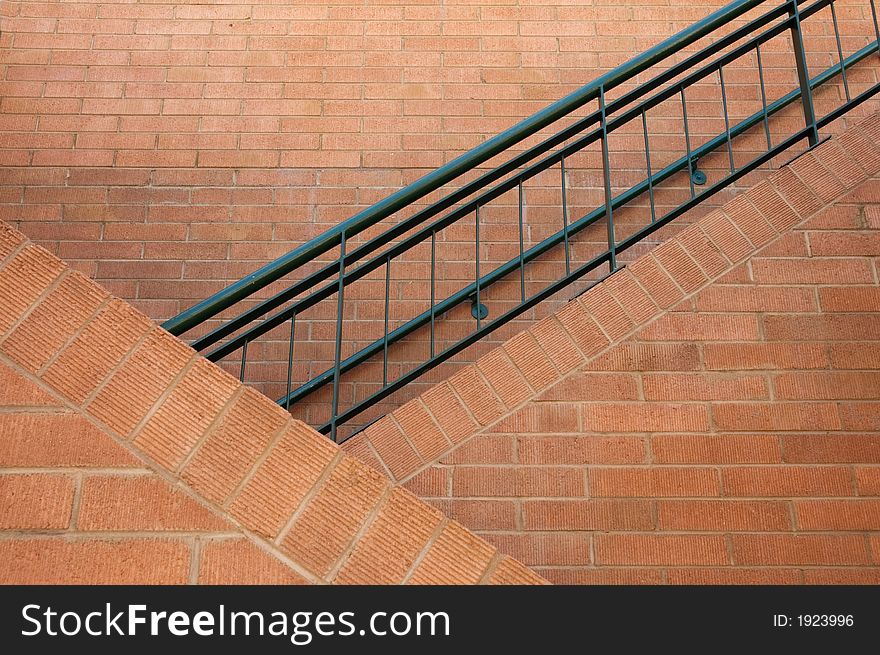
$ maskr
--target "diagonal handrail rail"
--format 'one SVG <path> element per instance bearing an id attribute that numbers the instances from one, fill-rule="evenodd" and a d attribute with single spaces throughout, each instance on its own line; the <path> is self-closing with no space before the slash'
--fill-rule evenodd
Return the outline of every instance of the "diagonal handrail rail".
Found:
<path id="1" fill-rule="evenodd" d="M 245 277 L 185 311 L 163 323 L 162 327 L 176 335 L 180 335 L 340 244 L 343 234 L 347 238 L 356 235 L 441 187 L 462 174 L 476 167 L 599 97 L 600 88 L 607 92 L 761 4 L 766 0 L 736 0 L 726 6 L 536 113 L 375 204 Z"/>
<path id="2" fill-rule="evenodd" d="M 768 0 L 735 2 L 424 177 L 167 322 L 164 327 L 180 334 L 312 259 L 340 245 L 339 257 L 195 340 L 192 346 L 204 351 L 230 335 L 236 335 L 206 354 L 215 362 L 241 349 L 241 376 L 243 380 L 248 344 L 290 319 L 287 392 L 278 402 L 287 407 L 332 382 L 333 396 L 330 421 L 318 429 L 336 438 L 336 427 L 599 266 L 607 263 L 612 273 L 617 267 L 617 255 L 707 198 L 806 138 L 810 148 L 819 142 L 819 129 L 880 91 L 880 83 L 854 96 L 847 82 L 847 70 L 873 53 L 880 53 L 880 32 L 874 0 L 869 0 L 877 40 L 844 58 L 833 0 L 778 0 L 767 12 L 720 36 L 706 46 L 613 100 L 606 100 L 607 90 L 623 82 Z M 346 245 L 350 238 L 494 156 L 493 145 L 511 138 L 508 148 L 595 99 L 600 107 L 546 138 L 347 252 Z M 295 320 L 305 310 L 337 294 L 335 364 L 292 390 L 292 374 Z M 346 286 L 385 266 L 385 334 L 344 359 L 341 354 L 343 293 Z M 388 317 L 388 280 L 392 259 L 431 239 L 431 308 L 389 332 Z M 433 326 L 437 318 L 470 298 L 479 308 L 481 292 L 519 269 L 522 289 L 519 304 L 491 321 L 482 322 L 479 309 L 475 314 L 477 330 L 436 354 Z M 519 191 L 520 255 L 482 275 L 479 266 L 479 208 L 518 186 Z M 475 214 L 475 280 L 436 303 L 434 247 L 437 232 L 469 215 Z M 562 165 L 563 229 L 525 250 L 522 241 L 523 182 L 557 164 Z M 598 140 L 602 145 L 605 204 L 570 222 L 565 203 L 565 159 Z M 640 117 L 644 128 L 647 178 L 617 195 L 611 194 L 608 134 Z M 680 95 L 687 154 L 657 171 L 651 171 L 646 111 Z M 719 77 L 726 130 L 693 149 L 689 140 L 685 88 L 716 72 Z M 752 52 L 756 53 L 763 108 L 734 125 L 729 121 L 723 67 Z M 786 31 L 790 31 L 799 86 L 768 105 L 766 101 L 760 46 Z M 830 6 L 839 63 L 810 78 L 801 33 L 801 22 Z M 339 412 L 340 375 L 381 353 L 383 357 L 382 388 Z M 431 327 L 431 357 L 388 382 L 388 347 L 429 323 Z M 565 275 L 531 297 L 525 295 L 524 266 L 561 243 L 565 243 Z M 573 269 L 569 250 L 571 237 L 607 216 L 609 249 Z M 614 237 L 613 212 L 646 192 L 651 195 L 651 223 L 622 239 Z M 661 217 L 655 215 L 654 187 L 680 171 L 688 171 L 691 197 Z M 693 184 L 697 160 L 726 145 L 730 161 L 730 174 L 697 194 Z M 773 146 L 768 118 L 800 99 L 806 126 Z M 743 166 L 735 166 L 732 140 L 763 122 L 768 150 Z M 847 102 L 822 117 L 817 117 L 811 92 L 838 75 L 842 78 Z"/>

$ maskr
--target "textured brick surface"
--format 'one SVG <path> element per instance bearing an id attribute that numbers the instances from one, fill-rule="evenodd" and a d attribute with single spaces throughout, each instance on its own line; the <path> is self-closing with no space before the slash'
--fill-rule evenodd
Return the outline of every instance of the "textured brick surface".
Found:
<path id="1" fill-rule="evenodd" d="M 582 362 L 568 373 L 567 349 L 546 319 L 476 365 L 497 392 L 503 379 L 529 382 L 508 395 L 498 392 L 507 408 L 434 462 L 413 466 L 405 485 L 551 581 L 568 583 L 793 584 L 873 583 L 880 560 L 872 560 L 864 537 L 879 530 L 880 407 L 877 254 L 876 226 L 868 221 L 880 199 L 860 175 L 852 175 L 853 193 L 833 181 L 816 159 L 777 175 L 585 293 L 556 316 L 562 325 L 602 325 L 602 339 L 614 339 L 609 348 L 582 351 Z M 460 398 L 486 394 L 481 375 L 460 373 L 454 377 Z M 402 440 L 410 436 L 408 423 L 394 436 Z M 813 193 L 804 182 L 823 180 Z M 370 442 L 381 452 L 381 434 Z"/>
<path id="2" fill-rule="evenodd" d="M 167 482 L 155 476 L 105 476 L 95 475 L 84 478 L 78 516 L 78 528 L 85 531 L 152 531 L 213 532 L 232 528 L 229 524 L 219 519 L 195 500 L 180 490 L 173 489 Z"/>
<path id="3" fill-rule="evenodd" d="M 0 557 L 7 562 L 16 562 L 14 567 L 5 566 L 3 570 L 3 582 L 9 584 L 180 584 L 188 580 L 191 553 L 189 545 L 182 540 L 168 539 L 136 538 L 116 539 L 109 537 L 105 539 L 66 540 L 61 538 L 23 539 L 10 538 L 0 541 Z"/>
<path id="4" fill-rule="evenodd" d="M 304 584 L 306 580 L 269 554 L 256 546 L 249 540 L 242 538 L 203 541 L 200 545 L 200 558 L 198 580 L 199 584 Z"/>
<path id="5" fill-rule="evenodd" d="M 4 343 L 0 364 L 0 583 L 134 584 L 199 584 L 402 583 L 412 576 L 415 582 L 481 583 L 495 550 L 488 544 L 403 488 L 392 490 L 378 459 L 371 468 L 343 455 L 332 442 L 206 360 L 194 356 L 191 350 L 80 274 L 71 272 L 40 248 L 23 245 L 25 260 L 2 268 L 7 291 L 16 294 L 3 309 L 20 309 L 21 316 L 9 315 L 9 325 L 17 326 Z M 430 400 L 440 423 L 451 434 L 463 435 L 476 424 L 448 386 Z M 24 240 L 0 222 L 5 256 L 24 244 Z M 542 579 L 508 564 L 512 576 L 523 583 Z"/>

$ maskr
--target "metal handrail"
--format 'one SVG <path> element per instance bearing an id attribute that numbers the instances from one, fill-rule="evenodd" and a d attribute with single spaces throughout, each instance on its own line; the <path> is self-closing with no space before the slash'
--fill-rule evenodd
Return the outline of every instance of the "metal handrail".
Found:
<path id="1" fill-rule="evenodd" d="M 763 3 L 766 0 L 736 0 L 728 5 L 609 72 L 479 145 L 393 194 L 325 232 L 176 316 L 163 323 L 162 327 L 173 334 L 180 335 L 301 266 L 339 245 L 343 234 L 349 239 L 441 187 L 450 181 L 469 171 L 599 97 L 600 88 L 608 91 Z"/>
<path id="2" fill-rule="evenodd" d="M 812 147 L 819 142 L 819 129 L 880 91 L 880 83 L 854 97 L 847 82 L 847 69 L 874 53 L 880 53 L 880 32 L 874 0 L 869 0 L 877 41 L 844 58 L 833 0 L 793 0 L 785 0 L 614 100 L 607 100 L 607 91 L 768 0 L 738 1 L 719 11 L 408 186 L 167 322 L 164 327 L 180 334 L 338 245 L 338 258 L 197 339 L 192 346 L 203 351 L 231 334 L 239 333 L 206 355 L 215 362 L 241 349 L 241 376 L 244 380 L 248 343 L 290 320 L 287 392 L 278 402 L 287 407 L 332 381 L 331 420 L 318 428 L 336 439 L 337 425 L 341 424 L 604 263 L 614 272 L 618 255 L 656 230 L 803 139 Z M 405 219 L 350 251 L 345 248 L 355 235 L 593 100 L 598 100 L 599 108 Z M 337 294 L 335 364 L 292 390 L 292 377 L 295 323 L 298 314 Z M 413 247 L 431 239 L 431 308 L 389 332 L 388 322 L 389 278 L 392 259 Z M 345 287 L 385 266 L 385 335 L 342 359 L 342 308 Z M 479 308 L 475 315 L 477 329 L 439 353 L 435 353 L 434 325 L 436 318 L 469 299 L 479 307 L 481 292 L 520 269 L 521 297 L 518 305 L 493 320 L 483 323 Z M 520 256 L 482 275 L 479 260 L 479 212 L 481 207 L 515 187 L 519 189 Z M 475 280 L 441 301 L 435 301 L 435 241 L 437 232 L 469 215 L 475 215 Z M 522 240 L 523 182 L 558 163 L 563 169 L 563 229 L 526 250 Z M 600 140 L 602 144 L 605 204 L 570 222 L 565 201 L 565 158 Z M 643 121 L 648 178 L 617 195 L 611 193 L 608 134 L 638 117 Z M 657 171 L 651 171 L 646 111 L 680 94 L 687 154 Z M 725 131 L 699 146 L 691 148 L 684 89 L 713 73 L 718 73 L 724 111 Z M 735 125 L 729 121 L 723 67 L 753 51 L 757 56 L 763 108 Z M 787 30 L 791 33 L 799 87 L 768 105 L 765 97 L 760 46 Z M 837 43 L 838 64 L 810 78 L 801 35 L 801 22 L 830 6 Z M 340 412 L 339 407 L 340 375 L 381 353 L 383 357 L 382 388 Z M 430 358 L 388 382 L 388 346 L 430 323 Z M 529 298 L 525 293 L 524 266 L 563 242 L 565 246 L 565 275 Z M 607 216 L 608 250 L 572 270 L 569 240 L 588 226 Z M 651 199 L 651 223 L 620 241 L 614 235 L 613 212 L 647 191 Z M 654 187 L 679 171 L 688 172 L 691 198 L 662 216 L 655 216 Z M 730 161 L 730 173 L 698 194 L 693 186 L 696 161 L 726 144 Z M 768 118 L 800 98 L 806 127 L 773 146 Z M 767 151 L 741 167 L 735 165 L 732 140 L 762 122 L 767 136 Z M 847 102 L 819 119 L 816 115 L 811 91 L 839 74 L 842 78 Z M 505 139 L 510 142 L 498 150 L 492 150 Z"/>

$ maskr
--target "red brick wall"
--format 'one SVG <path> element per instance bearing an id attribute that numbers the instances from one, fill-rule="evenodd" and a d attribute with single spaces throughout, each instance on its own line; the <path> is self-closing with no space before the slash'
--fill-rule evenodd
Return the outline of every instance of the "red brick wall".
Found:
<path id="1" fill-rule="evenodd" d="M 235 380 L 88 279 L 0 221 L 0 583 L 401 583 L 542 583 L 543 579 L 410 494 L 353 458 L 258 393 Z"/>
<path id="2" fill-rule="evenodd" d="M 877 583 L 880 579 L 880 436 L 880 329 L 880 147 L 880 113 L 869 121 L 807 154 L 615 275 L 467 369 L 367 429 L 345 446 L 556 583 Z"/>
<path id="3" fill-rule="evenodd" d="M 188 3 L 20 2 L 0 1 L 0 216 L 158 321 L 167 318 L 549 103 L 723 4 L 573 2 L 401 3 L 194 4 Z M 324 371 L 330 358 L 335 306 L 320 307 L 300 318 L 297 382 Z M 392 325 L 424 310 L 428 295 L 427 251 L 423 247 L 392 270 Z M 526 189 L 526 247 L 560 228 L 558 166 Z M 483 272 L 515 255 L 513 198 L 506 196 L 485 209 Z M 349 290 L 345 330 L 364 341 L 382 334 L 381 280 L 370 279 Z M 455 290 L 474 273 L 468 221 L 440 235 L 441 292 Z M 280 337 L 251 347 L 248 380 L 272 397 L 281 395 L 287 346 Z M 602 202 L 596 151 L 568 161 L 571 216 Z M 680 110 L 671 103 L 651 116 L 654 165 L 683 154 Z M 844 50 L 852 53 L 872 36 L 867 0 L 837 0 Z M 753 60 L 731 67 L 727 79 L 733 117 L 753 113 L 760 103 Z M 689 96 L 693 143 L 722 128 L 715 82 Z M 612 139 L 615 188 L 631 182 L 644 169 L 640 134 L 626 133 Z M 764 52 L 770 100 L 791 89 L 795 81 L 784 38 Z M 807 46 L 814 72 L 835 62 L 830 16 L 809 22 Z M 392 353 L 391 377 L 428 351 L 422 334 Z M 561 251 L 528 272 L 529 291 L 560 274 Z M 342 403 L 365 394 L 377 378 L 375 368 L 345 380 Z M 466 308 L 440 324 L 439 339 L 461 336 L 474 326 Z M 325 419 L 328 396 L 320 394 L 295 410 L 313 424 Z M 458 359 L 467 363 L 528 324 L 518 323 Z M 576 243 L 575 262 L 600 248 L 604 226 Z M 677 178 L 657 192 L 661 206 L 681 199 L 687 183 Z M 849 75 L 853 92 L 876 81 L 876 66 L 864 66 Z M 489 301 L 493 315 L 509 302 L 518 285 L 510 284 Z M 646 220 L 643 207 L 619 218 L 621 231 Z M 795 113 L 772 124 L 776 134 L 798 124 Z M 827 108 L 840 98 L 839 85 L 817 98 Z M 697 217 L 691 215 L 657 237 L 659 241 Z M 457 367 L 447 366 L 423 383 L 443 379 Z M 573 290 L 540 311 L 548 312 L 571 297 Z M 742 157 L 756 146 L 742 140 Z M 725 162 L 704 162 L 710 173 Z"/>

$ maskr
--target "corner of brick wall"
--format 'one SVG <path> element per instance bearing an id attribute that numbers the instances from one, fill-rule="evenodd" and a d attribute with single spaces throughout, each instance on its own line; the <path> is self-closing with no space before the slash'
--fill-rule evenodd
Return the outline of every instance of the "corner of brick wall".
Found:
<path id="1" fill-rule="evenodd" d="M 127 305 L 5 224 L 0 222 L 0 363 L 11 371 L 8 375 L 51 399 L 48 408 L 65 412 L 133 461 L 166 494 L 180 494 L 190 514 L 201 512 L 219 529 L 239 539 L 211 542 L 202 548 L 199 582 L 307 581 L 314 583 L 457 583 L 528 584 L 545 582 L 540 576 L 494 548 L 367 465 L 350 456 L 264 396 L 248 388 Z M 0 485 L 17 484 L 18 496 L 6 496 L 10 521 L 0 528 L 26 538 L 34 525 L 13 518 L 35 502 L 34 494 L 46 492 L 68 520 L 45 519 L 60 539 L 13 539 L 19 561 L 29 561 L 29 572 L 67 561 L 72 570 L 58 572 L 60 582 L 187 581 L 187 575 L 145 578 L 125 568 L 130 555 L 119 555 L 120 544 L 110 538 L 99 542 L 77 559 L 67 538 L 83 514 L 68 483 L 35 485 L 15 477 L 15 457 L 1 463 Z M 116 480 L 104 484 L 105 503 L 126 505 L 130 515 L 144 516 L 140 495 Z M 3 414 L 12 439 L 33 440 L 25 412 L 11 408 Z M 40 581 L 11 569 L 11 556 L 0 572 L 3 581 Z M 156 567 L 187 558 L 174 543 L 175 553 L 146 558 Z M 111 575 L 99 574 L 93 558 L 109 558 L 119 561 Z M 62 454 L 58 465 L 77 468 L 75 448 Z M 145 532 L 162 532 L 164 516 L 140 526 Z M 265 553 L 274 557 L 275 574 L 266 576 Z M 126 542 L 125 547 L 136 553 L 145 543 Z"/>
<path id="2" fill-rule="evenodd" d="M 874 113 L 849 130 L 801 156 L 761 182 L 582 294 L 554 315 L 549 316 L 451 377 L 374 423 L 343 445 L 344 449 L 387 474 L 398 483 L 410 483 L 416 489 L 422 482 L 415 477 L 474 437 L 508 420 L 542 422 L 548 430 L 564 417 L 516 412 L 532 399 L 570 373 L 595 358 L 700 289 L 730 274 L 756 251 L 792 228 L 880 169 L 880 113 Z"/>

